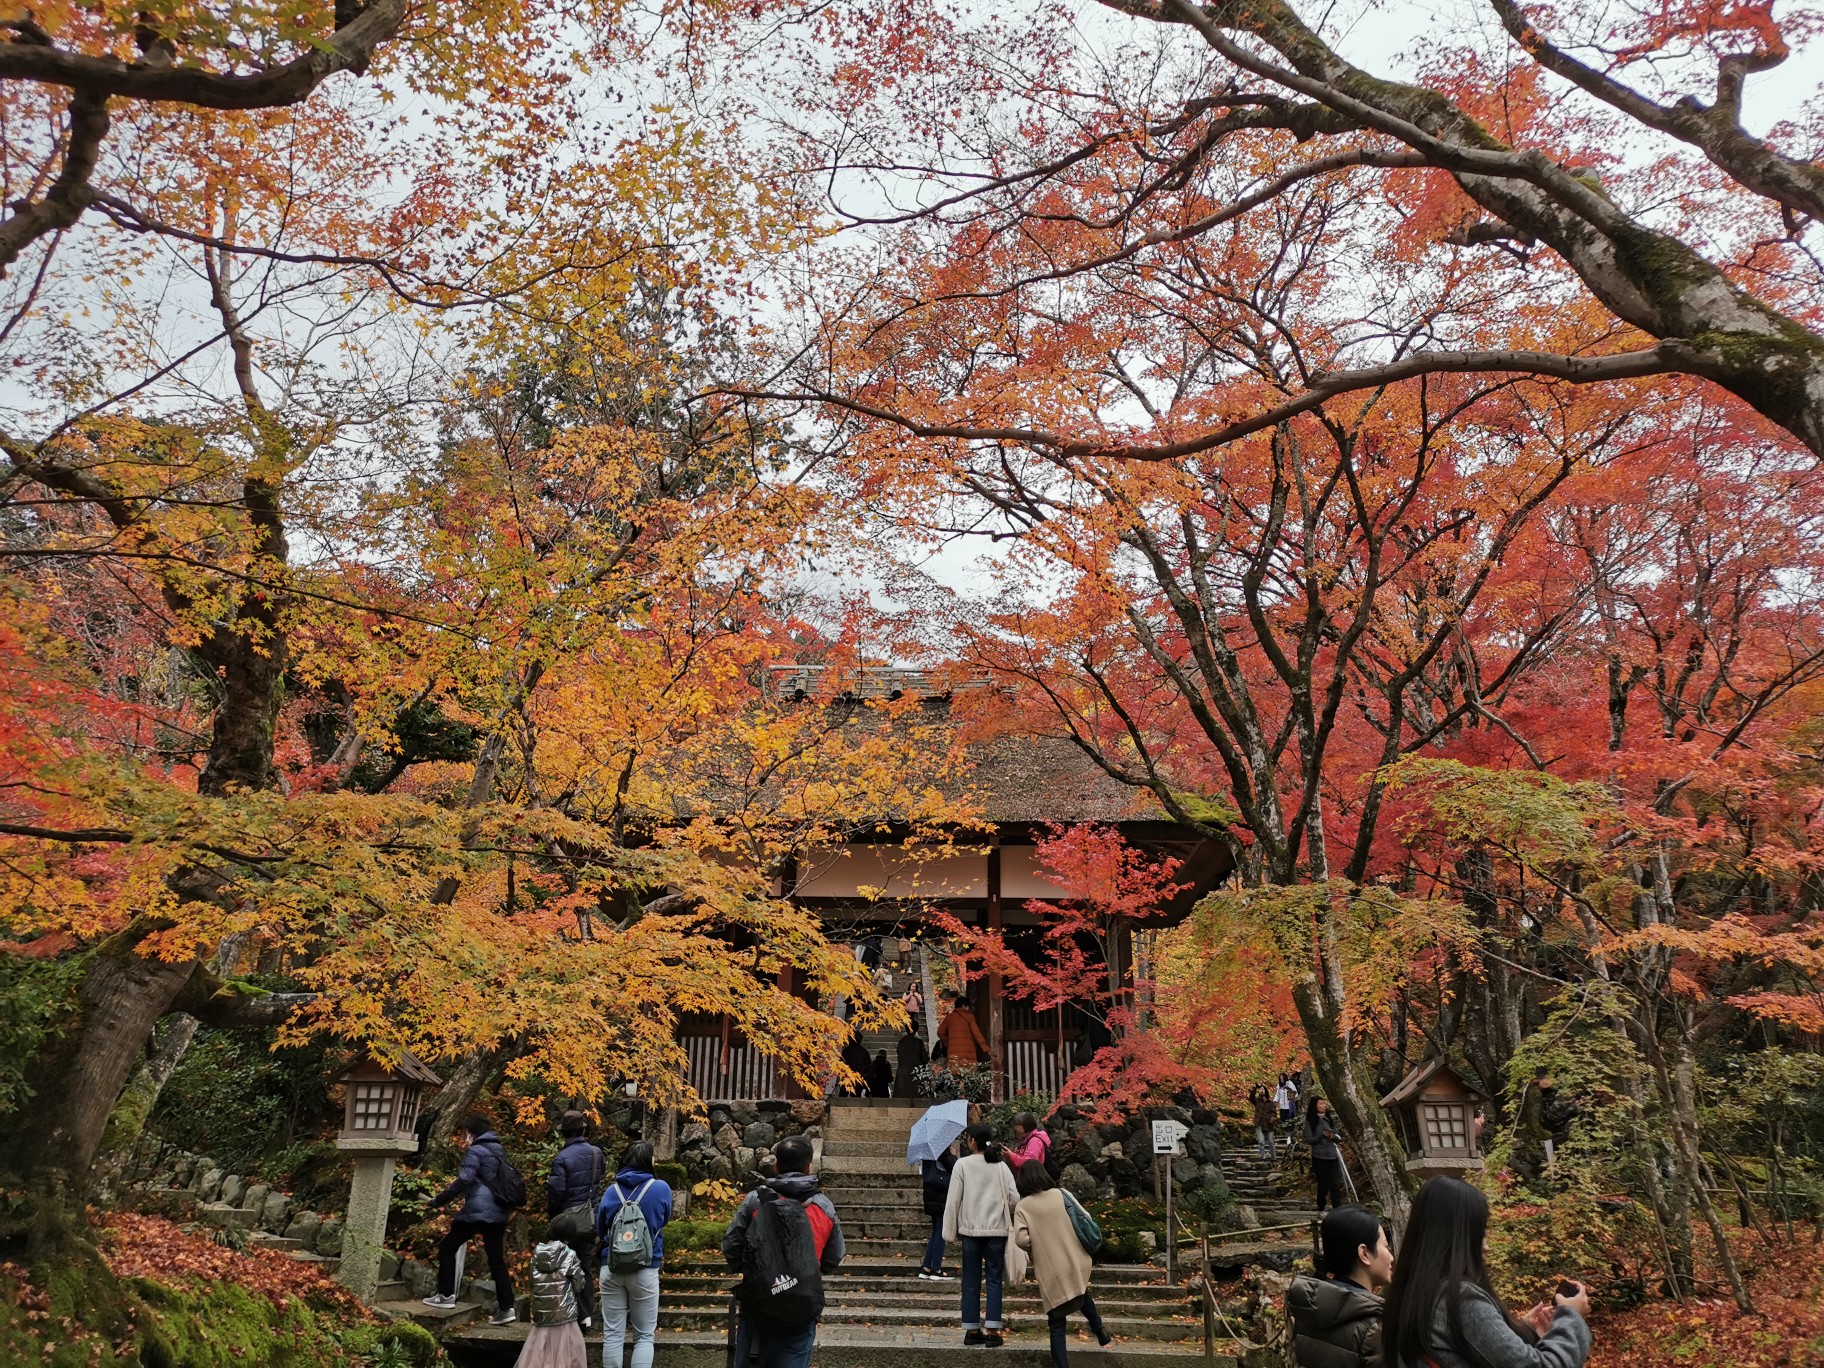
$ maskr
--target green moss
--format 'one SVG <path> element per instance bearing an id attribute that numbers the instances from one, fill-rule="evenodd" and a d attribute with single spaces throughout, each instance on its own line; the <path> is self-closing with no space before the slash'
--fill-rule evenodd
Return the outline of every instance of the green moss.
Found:
<path id="1" fill-rule="evenodd" d="M 418 1326 L 346 1323 L 296 1297 L 279 1302 L 233 1283 L 219 1280 L 193 1286 L 169 1284 L 145 1278 L 118 1279 L 89 1246 L 33 1267 L 29 1282 L 0 1275 L 0 1363 L 43 1364 L 47 1368 L 241 1368 L 251 1363 L 276 1368 L 342 1368 L 365 1361 L 383 1345 L 392 1345 L 419 1368 L 434 1361 L 437 1341 Z"/>

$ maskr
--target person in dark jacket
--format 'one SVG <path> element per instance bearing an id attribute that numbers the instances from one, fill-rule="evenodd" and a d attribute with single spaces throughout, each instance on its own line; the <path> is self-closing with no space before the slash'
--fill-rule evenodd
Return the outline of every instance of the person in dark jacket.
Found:
<path id="1" fill-rule="evenodd" d="M 603 1362 L 619 1367 L 628 1335 L 632 1338 L 631 1368 L 651 1368 L 660 1298 L 660 1270 L 664 1249 L 663 1229 L 672 1216 L 673 1194 L 669 1184 L 653 1175 L 653 1148 L 649 1142 L 635 1141 L 627 1147 L 614 1180 L 604 1192 L 596 1216 L 596 1234 L 601 1257 L 599 1287 L 603 1326 Z M 609 1266 L 609 1233 L 624 1204 L 637 1206 L 651 1235 L 652 1257 L 648 1267 L 630 1271 L 613 1271 Z"/>
<path id="2" fill-rule="evenodd" d="M 874 1097 L 884 1098 L 891 1096 L 893 1083 L 893 1068 L 886 1055 L 885 1050 L 877 1051 L 869 1067 L 868 1074 L 869 1094 Z"/>
<path id="3" fill-rule="evenodd" d="M 811 1172 L 812 1144 L 802 1136 L 790 1136 L 778 1142 L 773 1151 L 778 1174 L 763 1184 L 771 1199 L 789 1199 L 805 1207 L 822 1274 L 829 1275 L 840 1265 L 847 1251 L 834 1204 L 820 1192 L 819 1183 Z M 760 1368 L 807 1368 L 815 1345 L 816 1323 L 799 1330 L 777 1329 L 763 1325 L 750 1326 L 746 1316 L 741 1318 L 733 1362 L 744 1367 L 752 1360 Z M 759 1190 L 747 1194 L 724 1235 L 721 1248 L 729 1267 L 738 1272 L 745 1269 L 748 1230 L 761 1199 Z"/>
<path id="4" fill-rule="evenodd" d="M 1358 1204 L 1333 1208 L 1321 1225 L 1319 1277 L 1300 1275 L 1293 1280 L 1286 1297 L 1287 1316 L 1294 1334 L 1294 1355 L 1298 1368 L 1382 1368 L 1381 1329 L 1383 1303 L 1378 1293 L 1393 1277 L 1394 1257 L 1379 1218 Z"/>
<path id="5" fill-rule="evenodd" d="M 1345 1198 L 1346 1180 L 1342 1159 L 1337 1144 L 1341 1134 L 1324 1098 L 1314 1095 L 1307 1104 L 1306 1137 L 1311 1147 L 1313 1175 L 1316 1187 L 1316 1208 L 1320 1213 L 1325 1209 L 1326 1199 L 1333 1208 Z"/>
<path id="6" fill-rule="evenodd" d="M 868 1096 L 868 1079 L 872 1066 L 872 1062 L 862 1042 L 856 1038 L 852 1038 L 841 1050 L 841 1062 L 859 1076 L 859 1082 L 844 1084 L 843 1095 L 854 1097 Z"/>
<path id="7" fill-rule="evenodd" d="M 429 1203 L 434 1210 L 460 1197 L 463 1204 L 439 1246 L 437 1292 L 424 1303 L 444 1310 L 455 1306 L 459 1254 L 475 1236 L 480 1235 L 496 1291 L 497 1310 L 490 1323 L 507 1326 L 517 1320 L 515 1299 L 504 1250 L 504 1236 L 511 1213 L 494 1192 L 505 1159 L 500 1140 L 484 1116 L 468 1115 L 456 1140 L 464 1153 L 455 1179 Z"/>
<path id="8" fill-rule="evenodd" d="M 921 1280 L 946 1281 L 951 1279 L 942 1270 L 946 1244 L 942 1230 L 951 1173 L 958 1159 L 953 1147 L 944 1151 L 937 1159 L 923 1161 L 921 1167 L 922 1207 L 931 1223 L 931 1231 L 918 1275 Z"/>
<path id="9" fill-rule="evenodd" d="M 909 1031 L 902 1034 L 896 1048 L 897 1065 L 894 1075 L 892 1096 L 904 1099 L 915 1098 L 918 1094 L 918 1081 L 915 1072 L 927 1063 L 927 1052 L 923 1041 L 913 1032 Z"/>
<path id="10" fill-rule="evenodd" d="M 588 1119 L 581 1111 L 567 1111 L 560 1120 L 559 1131 L 564 1142 L 553 1158 L 547 1182 L 547 1218 L 556 1218 L 565 1213 L 581 1213 L 565 1217 L 565 1224 L 573 1229 L 564 1231 L 564 1240 L 585 1270 L 594 1270 L 595 1228 L 595 1206 L 605 1172 L 605 1161 L 601 1150 L 587 1139 Z M 595 1313 L 593 1278 L 586 1279 L 579 1301 L 579 1321 L 584 1330 L 590 1329 Z"/>

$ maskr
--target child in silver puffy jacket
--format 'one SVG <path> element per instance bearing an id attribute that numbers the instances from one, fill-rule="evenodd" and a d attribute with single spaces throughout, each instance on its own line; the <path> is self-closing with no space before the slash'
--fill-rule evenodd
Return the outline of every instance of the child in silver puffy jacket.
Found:
<path id="1" fill-rule="evenodd" d="M 586 1285 L 587 1274 L 573 1250 L 562 1241 L 550 1240 L 535 1246 L 531 1268 L 533 1325 L 517 1361 L 517 1368 L 587 1368 L 586 1352 L 579 1320 L 579 1299 Z"/>

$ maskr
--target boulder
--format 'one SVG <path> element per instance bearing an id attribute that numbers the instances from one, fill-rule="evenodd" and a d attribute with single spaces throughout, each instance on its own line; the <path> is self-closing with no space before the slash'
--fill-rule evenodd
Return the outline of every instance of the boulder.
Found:
<path id="1" fill-rule="evenodd" d="M 343 1241 L 343 1225 L 339 1219 L 332 1219 L 320 1227 L 314 1246 L 316 1252 L 325 1257 L 339 1257 L 342 1251 Z"/>
<path id="2" fill-rule="evenodd" d="M 1190 1184 L 1198 1177 L 1199 1167 L 1195 1160 L 1188 1157 L 1180 1157 L 1171 1161 L 1171 1172 L 1174 1183 L 1181 1188 Z"/>
<path id="3" fill-rule="evenodd" d="M 262 1212 L 267 1198 L 272 1192 L 271 1186 L 263 1183 L 254 1183 L 248 1187 L 242 1198 L 241 1205 L 258 1213 Z"/>
<path id="4" fill-rule="evenodd" d="M 1116 1159 L 1125 1158 L 1125 1151 L 1122 1142 L 1114 1141 L 1103 1146 L 1098 1157 L 1105 1161 Z"/>
<path id="5" fill-rule="evenodd" d="M 288 1222 L 292 1208 L 292 1202 L 285 1194 L 278 1192 L 270 1192 L 266 1198 L 262 1208 L 262 1213 L 258 1223 L 261 1228 L 278 1233 L 284 1230 Z"/>
<path id="6" fill-rule="evenodd" d="M 714 1141 L 715 1149 L 725 1155 L 730 1153 L 741 1144 L 741 1133 L 731 1124 L 720 1127 L 714 1134 Z"/>
<path id="7" fill-rule="evenodd" d="M 741 1137 L 742 1145 L 756 1149 L 771 1148 L 777 1137 L 774 1127 L 766 1122 L 757 1121 L 744 1127 Z"/>
<path id="8" fill-rule="evenodd" d="M 1262 1224 L 1258 1214 L 1251 1205 L 1243 1204 L 1236 1207 L 1236 1218 L 1241 1227 L 1245 1229 L 1259 1229 Z"/>
<path id="9" fill-rule="evenodd" d="M 1194 1125 L 1186 1134 L 1183 1146 L 1188 1156 L 1201 1164 L 1219 1163 L 1222 1151 L 1221 1132 L 1217 1127 L 1208 1125 Z"/>
<path id="10" fill-rule="evenodd" d="M 713 1178 L 730 1179 L 734 1176 L 731 1162 L 728 1156 L 719 1152 L 710 1156 L 705 1166 L 708 1176 Z"/>
<path id="11" fill-rule="evenodd" d="M 1141 1230 L 1136 1233 L 1139 1242 L 1149 1259 L 1157 1252 L 1159 1245 L 1158 1234 L 1153 1230 Z"/>
<path id="12" fill-rule="evenodd" d="M 808 1139 L 821 1139 L 823 1136 L 823 1129 L 821 1125 L 810 1125 L 805 1128 L 803 1132 L 804 1137 Z"/>
<path id="13" fill-rule="evenodd" d="M 305 1249 L 313 1249 L 322 1224 L 322 1217 L 315 1213 L 307 1211 L 297 1212 L 282 1233 L 286 1238 L 299 1240 Z"/>
<path id="14" fill-rule="evenodd" d="M 213 1203 L 219 1200 L 226 1175 L 221 1169 L 213 1167 L 205 1171 L 197 1188 L 198 1199 L 204 1203 Z"/>
<path id="15" fill-rule="evenodd" d="M 1088 1200 L 1096 1195 L 1098 1187 L 1096 1180 L 1086 1167 L 1080 1164 L 1070 1164 L 1063 1169 L 1060 1176 L 1060 1185 L 1080 1200 Z"/>
<path id="16" fill-rule="evenodd" d="M 719 1131 L 722 1127 L 731 1124 L 731 1117 L 727 1108 L 718 1106 L 709 1111 L 708 1124 L 711 1131 Z"/>
<path id="17" fill-rule="evenodd" d="M 223 1181 L 220 1198 L 222 1204 L 234 1208 L 242 1207 L 242 1201 L 247 1189 L 246 1179 L 238 1175 L 230 1175 Z"/>
<path id="18" fill-rule="evenodd" d="M 1226 1190 L 1226 1182 L 1218 1165 L 1211 1163 L 1200 1164 L 1197 1184 L 1200 1188 L 1211 1191 Z"/>
<path id="19" fill-rule="evenodd" d="M 733 1165 L 737 1173 L 747 1174 L 753 1171 L 757 1155 L 759 1151 L 754 1147 L 744 1145 L 736 1148 L 731 1156 Z"/>
<path id="20" fill-rule="evenodd" d="M 681 1148 L 698 1148 L 710 1144 L 712 1134 L 710 1127 L 701 1122 L 690 1122 L 683 1125 L 679 1132 L 679 1143 Z"/>
<path id="21" fill-rule="evenodd" d="M 379 1282 L 384 1283 L 401 1279 L 402 1257 L 396 1252 L 382 1250 L 380 1259 Z"/>
<path id="22" fill-rule="evenodd" d="M 1143 1189 L 1141 1172 L 1131 1160 L 1121 1158 L 1109 1162 L 1107 1166 L 1107 1175 L 1116 1195 L 1120 1197 L 1132 1197 L 1140 1195 Z"/>
<path id="23" fill-rule="evenodd" d="M 821 1126 L 825 1116 L 825 1104 L 819 1100 L 800 1100 L 789 1103 L 789 1110 L 793 1120 L 806 1127 Z"/>
<path id="24" fill-rule="evenodd" d="M 760 1120 L 758 1107 L 754 1103 L 746 1101 L 740 1101 L 732 1104 L 730 1108 L 730 1118 L 733 1123 L 739 1126 L 747 1126 Z"/>

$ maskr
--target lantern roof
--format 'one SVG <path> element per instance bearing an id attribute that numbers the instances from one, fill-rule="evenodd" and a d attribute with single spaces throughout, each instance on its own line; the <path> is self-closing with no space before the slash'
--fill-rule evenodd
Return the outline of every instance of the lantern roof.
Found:
<path id="1" fill-rule="evenodd" d="M 1482 1095 L 1479 1090 L 1468 1084 L 1450 1064 L 1447 1057 L 1440 1055 L 1423 1062 L 1406 1075 L 1379 1103 L 1384 1108 L 1393 1108 L 1415 1103 L 1423 1094 L 1447 1091 L 1460 1098 L 1481 1100 Z"/>
<path id="2" fill-rule="evenodd" d="M 367 1047 L 328 1080 L 333 1084 L 356 1080 L 366 1081 L 384 1078 L 415 1082 L 423 1085 L 440 1086 L 443 1080 L 427 1066 L 409 1052 L 401 1050 L 390 1059 Z"/>

